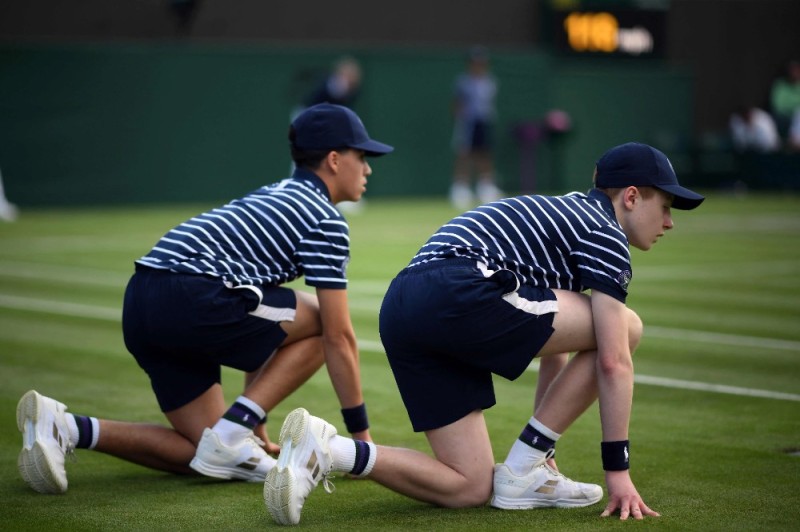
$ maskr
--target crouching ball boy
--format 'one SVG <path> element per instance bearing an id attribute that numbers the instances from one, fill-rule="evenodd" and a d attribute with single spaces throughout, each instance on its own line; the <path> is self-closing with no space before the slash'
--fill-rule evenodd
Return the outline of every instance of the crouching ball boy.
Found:
<path id="1" fill-rule="evenodd" d="M 149 377 L 155 397 L 170 426 L 110 420 L 70 413 L 63 403 L 31 390 L 18 401 L 17 424 L 24 437 L 17 464 L 22 477 L 34 490 L 44 493 L 64 493 L 68 487 L 64 456 L 76 449 L 91 449 L 151 468 L 177 473 L 197 473 L 214 478 L 263 482 L 279 448 L 269 440 L 265 424 L 267 413 L 326 365 L 351 435 L 361 440 L 370 439 L 360 379 L 358 350 L 347 303 L 347 266 L 350 256 L 349 226 L 334 204 L 360 200 L 372 171 L 368 158 L 393 152 L 393 147 L 370 138 L 360 118 L 350 108 L 320 103 L 305 110 L 290 124 L 288 144 L 296 169 L 291 177 L 258 189 L 223 206 L 197 215 L 167 232 L 146 255 L 136 261 L 136 271 L 128 283 L 123 306 L 122 327 L 126 346 Z M 226 403 L 221 384 L 222 365 L 244 371 L 244 392 L 231 404 Z M 282 286 L 302 276 L 314 294 Z"/>
<path id="2" fill-rule="evenodd" d="M 282 453 L 265 482 L 265 503 L 276 522 L 288 524 L 298 523 L 307 494 L 332 470 L 366 476 L 401 494 L 444 507 L 492 506 L 504 509 L 589 506 L 602 500 L 602 487 L 573 481 L 559 473 L 552 458 L 558 438 L 598 397 L 602 429 L 601 452 L 608 498 L 603 517 L 618 511 L 621 519 L 660 515 L 645 504 L 629 475 L 629 426 L 633 389 L 632 353 L 642 337 L 643 323 L 625 304 L 632 273 L 629 246 L 648 251 L 673 225 L 671 209 L 695 209 L 705 198 L 679 185 L 671 164 L 663 153 L 646 144 L 630 143 L 611 148 L 596 163 L 593 190 L 552 197 L 530 195 L 501 199 L 455 217 L 436 232 L 391 283 L 380 311 L 380 335 L 414 430 L 425 432 L 435 457 L 416 451 L 357 442 L 358 453 L 352 453 L 354 441 L 337 435 L 334 426 L 298 408 L 287 417 L 280 434 Z M 535 356 L 541 359 L 533 416 L 526 422 L 503 463 L 495 465 L 483 411 L 495 404 L 492 374 L 513 380 L 519 377 Z"/>

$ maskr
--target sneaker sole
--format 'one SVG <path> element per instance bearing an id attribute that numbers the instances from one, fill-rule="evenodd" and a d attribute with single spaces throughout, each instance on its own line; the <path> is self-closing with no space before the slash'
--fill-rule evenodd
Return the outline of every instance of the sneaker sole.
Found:
<path id="1" fill-rule="evenodd" d="M 292 515 L 292 509 L 291 504 L 296 484 L 296 477 L 289 466 L 294 451 L 308 430 L 308 423 L 310 415 L 305 409 L 299 408 L 290 413 L 282 426 L 279 438 L 281 450 L 276 466 L 271 469 L 266 477 L 264 487 L 264 500 L 270 514 L 277 523 L 284 525 L 293 525 L 299 523 L 300 515 Z"/>
<path id="2" fill-rule="evenodd" d="M 193 458 L 189 465 L 192 469 L 205 476 L 219 479 L 230 480 L 240 480 L 250 482 L 264 482 L 265 477 L 258 474 L 249 474 L 245 471 L 239 470 L 233 470 L 227 467 L 217 466 L 212 465 L 197 458 Z"/>
<path id="3" fill-rule="evenodd" d="M 542 508 L 577 508 L 589 506 L 598 503 L 602 498 L 602 493 L 598 498 L 578 501 L 571 499 L 557 499 L 553 500 L 543 499 L 530 499 L 506 498 L 499 496 L 493 496 L 490 502 L 490 506 L 501 509 L 510 510 L 522 510 Z"/>
<path id="4" fill-rule="evenodd" d="M 26 483 L 37 492 L 47 494 L 60 494 L 67 491 L 67 484 L 60 481 L 54 472 L 56 468 L 50 460 L 41 443 L 36 440 L 36 432 L 35 425 L 40 418 L 42 406 L 40 401 L 41 395 L 32 390 L 23 395 L 19 402 L 16 413 L 18 430 L 23 434 L 23 447 L 18 457 L 18 469 L 21 476 Z"/>

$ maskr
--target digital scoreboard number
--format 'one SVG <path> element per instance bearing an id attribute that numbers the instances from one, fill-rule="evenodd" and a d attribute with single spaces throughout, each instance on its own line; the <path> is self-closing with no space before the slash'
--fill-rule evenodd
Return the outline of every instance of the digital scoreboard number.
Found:
<path id="1" fill-rule="evenodd" d="M 550 32 L 556 50 L 562 53 L 572 55 L 622 56 L 631 57 L 663 57 L 666 46 L 666 10 L 614 9 L 571 9 L 550 11 Z"/>

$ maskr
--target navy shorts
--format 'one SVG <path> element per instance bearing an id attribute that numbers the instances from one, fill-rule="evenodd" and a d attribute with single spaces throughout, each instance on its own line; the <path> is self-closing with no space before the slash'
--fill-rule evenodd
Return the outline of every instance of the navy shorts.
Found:
<path id="1" fill-rule="evenodd" d="M 455 422 L 476 409 L 487 409 L 495 404 L 492 373 L 513 381 L 522 374 L 553 332 L 552 322 L 559 305 L 552 290 L 519 284 L 517 276 L 509 270 L 490 271 L 483 265 L 467 259 L 447 259 L 403 270 L 392 282 L 383 301 L 379 322 L 381 339 L 414 430 L 419 432 L 441 427 Z"/>
<path id="2" fill-rule="evenodd" d="M 491 126 L 488 122 L 478 120 L 473 123 L 470 137 L 470 149 L 473 151 L 477 151 L 489 149 L 492 145 Z"/>
<path id="3" fill-rule="evenodd" d="M 488 121 L 474 119 L 476 120 L 458 120 L 454 127 L 453 138 L 453 144 L 456 150 L 462 152 L 470 152 L 485 151 L 491 149 L 493 145 L 492 134 L 492 124 Z"/>
<path id="4" fill-rule="evenodd" d="M 179 274 L 138 266 L 127 287 L 124 298 L 122 322 L 124 340 L 127 348 L 149 376 L 161 410 L 167 412 L 185 405 L 221 381 L 221 365 L 252 372 L 262 366 L 287 336 L 279 321 L 293 321 L 296 309 L 296 295 L 291 289 L 277 287 L 227 287 L 222 280 L 200 275 Z"/>

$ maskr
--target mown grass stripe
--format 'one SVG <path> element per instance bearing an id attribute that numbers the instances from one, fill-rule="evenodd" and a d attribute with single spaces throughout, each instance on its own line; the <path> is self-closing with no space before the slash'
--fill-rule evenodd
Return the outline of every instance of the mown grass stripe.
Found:
<path id="1" fill-rule="evenodd" d="M 112 321 L 120 321 L 121 310 L 91 305 L 53 301 L 5 295 L 0 294 L 0 307 L 14 309 Z M 702 382 L 689 381 L 637 374 L 634 379 L 637 383 L 674 388 L 695 390 L 734 395 L 758 397 L 794 401 L 800 401 L 800 395 L 766 390 L 754 389 Z M 748 342 L 755 346 L 798 350 L 798 342 L 793 342 L 770 339 L 760 339 L 749 337 L 661 327 L 651 327 L 647 330 L 652 334 L 678 338 L 685 340 L 731 342 L 741 345 Z M 368 352 L 383 352 L 383 345 L 378 341 L 359 339 L 358 344 L 361 349 Z M 528 370 L 538 371 L 538 364 L 532 364 Z"/>

